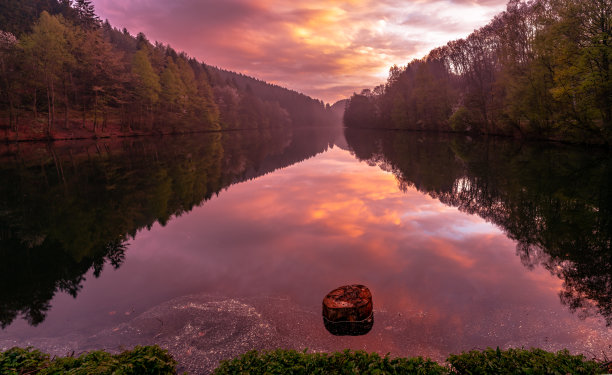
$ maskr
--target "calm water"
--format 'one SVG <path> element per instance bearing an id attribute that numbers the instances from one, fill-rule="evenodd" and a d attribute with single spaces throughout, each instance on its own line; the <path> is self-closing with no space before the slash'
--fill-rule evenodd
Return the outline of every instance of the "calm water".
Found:
<path id="1" fill-rule="evenodd" d="M 184 368 L 196 373 L 210 371 L 221 360 L 251 349 L 288 348 L 328 351 L 349 348 L 406 356 L 423 355 L 442 361 L 451 353 L 486 347 L 541 347 L 552 351 L 564 348 L 593 357 L 612 356 L 612 283 L 612 159 L 604 153 L 579 148 L 410 133 L 353 131 L 305 129 L 281 132 L 239 132 L 182 137 L 144 138 L 115 141 L 0 146 L 0 350 L 16 345 L 32 345 L 56 354 L 103 348 L 115 350 L 139 344 L 158 344 L 171 350 Z M 375 324 L 367 336 L 333 336 L 325 330 L 321 315 L 321 300 L 331 289 L 354 282 L 367 285 L 373 293 Z"/>

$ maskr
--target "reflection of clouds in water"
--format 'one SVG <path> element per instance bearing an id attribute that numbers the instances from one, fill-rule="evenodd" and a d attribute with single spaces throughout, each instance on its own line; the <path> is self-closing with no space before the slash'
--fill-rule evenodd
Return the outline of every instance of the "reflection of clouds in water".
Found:
<path id="1" fill-rule="evenodd" d="M 183 220 L 170 224 L 170 233 L 179 227 L 190 232 L 197 229 L 184 229 L 197 223 L 202 243 L 213 242 L 225 250 L 207 252 L 204 267 L 213 270 L 220 268 L 229 273 L 216 281 L 214 288 L 242 293 L 286 293 L 302 303 L 310 303 L 312 293 L 301 282 L 324 291 L 332 285 L 354 282 L 366 283 L 376 290 L 376 298 L 388 309 L 399 311 L 416 310 L 427 312 L 441 326 L 461 325 L 472 319 L 485 319 L 494 310 L 513 309 L 533 304 L 561 310 L 555 291 L 560 289 L 560 281 L 549 276 L 544 269 L 526 273 L 515 254 L 513 242 L 505 237 L 499 229 L 476 216 L 469 216 L 411 188 L 405 193 L 398 190 L 396 178 L 364 163 L 355 163 L 347 152 L 335 148 L 322 158 L 316 158 L 252 182 L 231 187 L 220 199 L 215 199 Z M 190 260 L 202 264 L 201 245 Z M 333 175 L 325 168 L 334 164 Z M 254 216 L 239 214 L 254 212 Z"/>
<path id="2" fill-rule="evenodd" d="M 562 282 L 543 269 L 525 270 L 515 252 L 516 244 L 495 227 L 476 216 L 470 216 L 412 189 L 402 193 L 394 176 L 357 161 L 347 152 L 335 148 L 325 154 L 246 183 L 237 184 L 190 213 L 172 220 L 164 227 L 155 224 L 151 231 L 140 232 L 130 244 L 125 265 L 115 272 L 106 274 L 83 290 L 79 303 L 88 303 L 105 311 L 127 311 L 129 307 L 116 306 L 135 296 L 146 306 L 135 314 L 174 297 L 199 292 L 222 295 L 244 307 L 245 332 L 256 332 L 266 339 L 266 323 L 274 328 L 273 338 L 247 343 L 256 349 L 261 342 L 271 345 L 322 350 L 363 349 L 397 355 L 425 355 L 441 361 L 450 353 L 480 347 L 537 346 L 550 350 L 568 349 L 578 352 L 585 350 L 585 339 L 592 348 L 605 348 L 612 334 L 595 319 L 580 320 L 559 303 L 557 294 Z M 335 286 L 361 282 L 371 287 L 377 323 L 365 338 L 330 338 L 320 319 L 321 297 Z M 190 327 L 216 325 L 215 314 L 193 314 L 197 309 L 190 308 L 181 312 L 186 317 L 164 336 L 170 346 L 170 336 L 192 331 Z M 253 302 L 262 296 L 286 296 L 282 302 Z M 108 301 L 98 297 L 100 290 L 115 291 Z M 122 340 L 133 339 L 133 331 L 125 331 Z M 212 305 L 202 300 L 195 305 L 213 309 Z M 197 347 L 204 345 L 200 336 L 193 336 Z M 203 349 L 192 349 L 192 353 L 203 355 Z M 219 344 L 214 350 L 222 353 L 224 344 Z M 132 327 L 143 320 L 125 322 Z M 140 317 L 152 316 L 154 308 Z M 249 306 L 258 314 L 248 315 Z"/>

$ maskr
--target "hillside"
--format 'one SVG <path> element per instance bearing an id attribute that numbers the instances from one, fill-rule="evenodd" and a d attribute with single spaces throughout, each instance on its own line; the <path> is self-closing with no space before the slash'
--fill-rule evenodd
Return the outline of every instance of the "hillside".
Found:
<path id="1" fill-rule="evenodd" d="M 136 36 L 99 20 L 90 0 L 10 0 L 0 3 L 0 139 L 11 140 L 103 137 L 108 136 L 221 130 L 307 126 L 329 126 L 333 121 L 324 103 L 302 94 L 243 75 L 212 67 L 159 42 L 151 43 L 142 32 Z"/>

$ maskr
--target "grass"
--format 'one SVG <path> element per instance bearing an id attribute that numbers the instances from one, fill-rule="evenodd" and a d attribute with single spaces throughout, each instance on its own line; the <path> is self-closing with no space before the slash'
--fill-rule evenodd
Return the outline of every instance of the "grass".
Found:
<path id="1" fill-rule="evenodd" d="M 387 355 L 382 357 L 377 354 L 370 354 L 360 351 L 347 351 L 328 354 L 324 353 L 311 353 L 281 350 L 260 353 L 253 350 L 231 361 L 225 361 L 214 371 L 213 375 L 244 374 L 347 374 L 415 374 L 422 375 L 489 374 L 561 375 L 570 374 L 601 374 L 605 372 L 598 362 L 586 360 L 582 355 L 571 355 L 566 351 L 552 353 L 537 349 L 526 350 L 522 349 L 497 350 L 489 349 L 482 351 L 472 351 L 450 356 L 447 360 L 447 365 L 443 366 L 425 358 L 391 358 Z"/>
<path id="2" fill-rule="evenodd" d="M 51 359 L 49 355 L 33 349 L 13 348 L 0 354 L 0 375 L 18 375 L 35 374 L 46 375 L 65 374 L 78 375 L 101 374 L 121 374 L 125 375 L 148 374 L 158 375 L 167 374 L 176 374 L 176 361 L 164 350 L 156 346 L 138 346 L 131 350 L 115 355 L 102 351 L 96 351 L 84 354 L 78 357 L 60 357 Z"/>
<path id="3" fill-rule="evenodd" d="M 246 374 L 252 375 L 263 374 L 322 374 L 338 375 L 369 374 L 373 375 L 392 374 L 441 375 L 478 374 L 523 374 L 528 375 L 602 374 L 606 371 L 598 362 L 586 360 L 583 355 L 571 355 L 567 350 L 553 353 L 538 349 L 513 349 L 503 350 L 490 348 L 482 351 L 472 351 L 450 356 L 444 366 L 431 360 L 420 357 L 408 358 L 397 358 L 359 351 L 348 351 L 329 353 L 312 353 L 289 350 L 279 350 L 264 352 L 250 351 L 232 360 L 222 361 L 218 368 L 214 370 L 213 375 Z M 176 374 L 177 363 L 167 351 L 155 346 L 143 346 L 115 355 L 102 351 L 96 351 L 84 354 L 78 357 L 62 357 L 52 358 L 47 354 L 31 348 L 14 348 L 0 354 L 0 375 L 12 375 L 40 374 L 44 375 L 59 374 L 85 375 L 94 374 L 120 374 L 124 375 L 137 374 Z"/>

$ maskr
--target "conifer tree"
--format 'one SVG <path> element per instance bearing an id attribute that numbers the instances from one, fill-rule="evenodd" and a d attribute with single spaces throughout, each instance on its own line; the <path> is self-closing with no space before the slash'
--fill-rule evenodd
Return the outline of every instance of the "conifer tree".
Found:
<path id="1" fill-rule="evenodd" d="M 78 24 L 84 28 L 89 30 L 99 28 L 101 23 L 95 12 L 95 9 L 93 5 L 90 0 L 75 0 L 73 6 L 76 12 L 77 16 Z"/>

